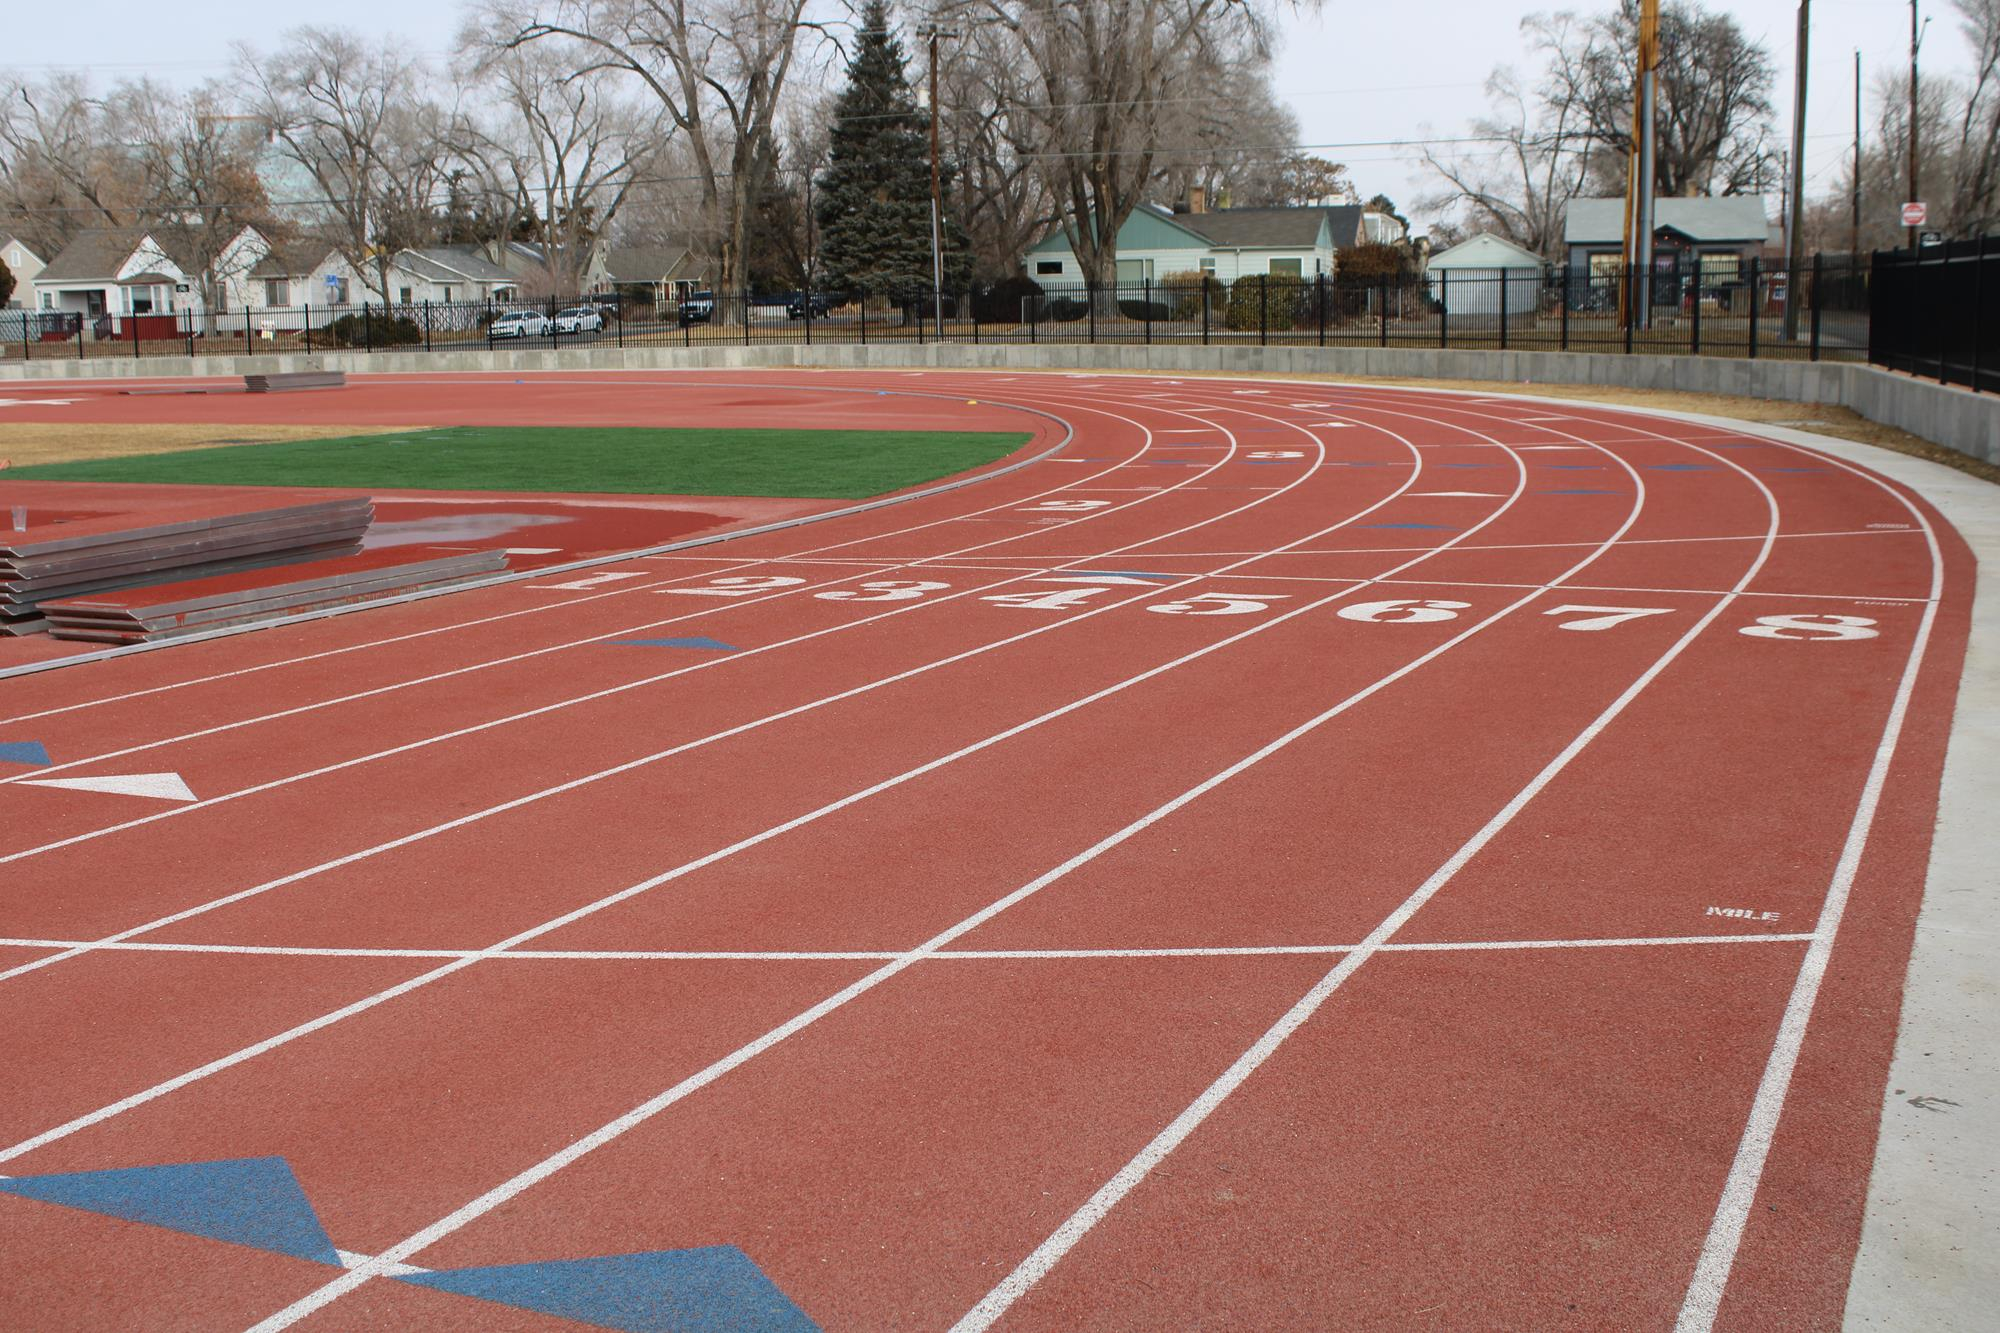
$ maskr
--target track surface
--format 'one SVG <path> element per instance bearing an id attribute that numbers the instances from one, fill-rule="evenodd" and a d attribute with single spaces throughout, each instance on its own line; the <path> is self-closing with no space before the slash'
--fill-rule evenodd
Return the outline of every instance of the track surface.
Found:
<path id="1" fill-rule="evenodd" d="M 0 746 L 41 743 L 52 762 L 0 764 L 0 1173 L 0 1327 L 560 1329 L 559 1309 L 613 1327 L 941 1329 L 1836 1327 L 1848 1284 L 1966 628 L 1971 559 L 1923 501 L 1839 460 L 1745 434 L 1601 409 L 1333 386 L 1042 375 L 709 373 L 369 382 L 395 420 L 558 417 L 724 423 L 925 416 L 969 398 L 1001 429 L 1058 417 L 1076 437 L 1052 459 L 955 492 L 704 549 L 33 676 L 0 685 Z M 330 1265 L 273 1240 L 307 1205 L 259 1185 L 209 1214 L 137 1221 L 168 1176 L 29 1178 L 242 1159 L 281 1159 L 340 1256 Z M 768 1280 L 695 1282 L 671 1322 L 649 1323 L 558 1262 L 732 1245 Z M 27 783 L 172 772 L 192 801 Z M 426 1272 L 540 1264 L 499 1278 Z"/>

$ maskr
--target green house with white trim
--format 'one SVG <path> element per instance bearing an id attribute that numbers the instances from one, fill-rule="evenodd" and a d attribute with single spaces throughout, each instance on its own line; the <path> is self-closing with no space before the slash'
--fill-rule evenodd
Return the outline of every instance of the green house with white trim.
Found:
<path id="1" fill-rule="evenodd" d="M 1139 286 L 1176 273 L 1204 273 L 1231 284 L 1239 277 L 1282 273 L 1306 278 L 1335 272 L 1339 252 L 1365 242 L 1363 208 L 1356 205 L 1204 210 L 1197 191 L 1187 211 L 1171 211 L 1150 204 L 1135 210 L 1119 230 L 1117 253 L 1119 286 Z M 1059 227 L 1029 249 L 1024 260 L 1027 274 L 1046 290 L 1083 286 L 1084 276 L 1067 230 Z"/>

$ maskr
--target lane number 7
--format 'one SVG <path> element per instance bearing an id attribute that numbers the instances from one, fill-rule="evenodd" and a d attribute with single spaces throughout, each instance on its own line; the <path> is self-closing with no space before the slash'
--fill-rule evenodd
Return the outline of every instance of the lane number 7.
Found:
<path id="1" fill-rule="evenodd" d="M 1546 610 L 1543 615 L 1553 616 L 1577 613 L 1590 613 L 1587 618 L 1563 622 L 1557 628 L 1578 631 L 1601 631 L 1637 618 L 1670 613 L 1671 608 L 1639 608 L 1567 604 Z"/>

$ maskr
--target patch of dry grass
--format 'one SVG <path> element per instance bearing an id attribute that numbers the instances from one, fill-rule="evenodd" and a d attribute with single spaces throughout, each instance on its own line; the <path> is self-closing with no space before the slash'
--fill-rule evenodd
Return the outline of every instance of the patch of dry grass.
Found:
<path id="1" fill-rule="evenodd" d="M 0 422 L 0 459 L 19 466 L 163 453 L 215 446 L 263 444 L 304 439 L 334 438 L 402 432 L 423 427 L 247 424 L 197 425 L 186 424 L 48 423 Z"/>

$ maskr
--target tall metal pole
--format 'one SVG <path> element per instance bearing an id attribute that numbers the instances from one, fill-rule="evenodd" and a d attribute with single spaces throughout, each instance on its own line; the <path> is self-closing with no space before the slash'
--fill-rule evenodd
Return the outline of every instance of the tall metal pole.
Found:
<path id="1" fill-rule="evenodd" d="M 1908 172 L 1909 184 L 1908 201 L 1920 202 L 1918 113 L 1919 91 L 1918 53 L 1920 38 L 1918 15 L 1918 0 L 1910 0 L 1910 63 L 1908 124 Z M 1908 245 L 1914 257 L 1918 247 L 1918 228 L 1913 225 L 1908 228 Z"/>
<path id="2" fill-rule="evenodd" d="M 1627 327 L 1645 328 L 1650 326 L 1656 165 L 1655 131 L 1659 45 L 1659 0 L 1643 0 L 1638 34 L 1637 75 L 1634 92 L 1634 158 L 1628 166 L 1627 243 Z"/>
<path id="3" fill-rule="evenodd" d="M 1862 144 L 1861 120 L 1862 109 L 1861 54 L 1858 47 L 1854 53 L 1853 162 L 1851 182 L 1850 265 L 1857 264 L 1860 251 Z"/>
<path id="4" fill-rule="evenodd" d="M 1783 334 L 1788 342 L 1796 340 L 1799 322 L 1797 291 L 1804 261 L 1803 185 L 1809 54 L 1810 0 L 1799 0 L 1798 12 L 1794 126 L 1789 194 L 1787 251 L 1789 274 Z"/>
<path id="5" fill-rule="evenodd" d="M 940 31 L 933 26 L 929 34 L 930 165 L 931 171 L 931 231 L 934 284 L 934 311 L 938 338 L 942 340 L 944 332 L 942 308 L 941 195 L 938 65 Z"/>

